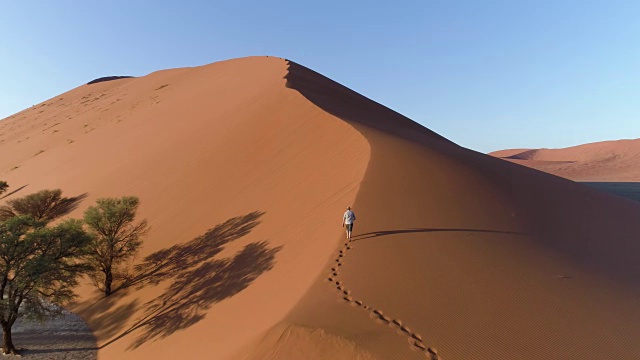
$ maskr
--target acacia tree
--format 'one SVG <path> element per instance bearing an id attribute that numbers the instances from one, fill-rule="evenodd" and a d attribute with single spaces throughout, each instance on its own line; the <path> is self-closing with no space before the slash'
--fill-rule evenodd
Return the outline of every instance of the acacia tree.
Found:
<path id="1" fill-rule="evenodd" d="M 20 198 L 9 200 L 6 205 L 0 207 L 0 221 L 5 220 L 20 215 L 31 215 L 35 220 L 47 222 L 66 214 L 75 209 L 80 201 L 86 197 L 86 194 L 80 195 L 76 197 L 63 197 L 60 189 L 44 190 Z"/>
<path id="2" fill-rule="evenodd" d="M 39 319 L 58 313 L 61 308 L 53 304 L 61 305 L 75 296 L 72 289 L 77 285 L 79 275 L 89 269 L 81 260 L 86 256 L 91 238 L 83 229 L 81 220 L 67 220 L 54 227 L 45 227 L 47 221 L 38 221 L 29 215 L 19 215 L 0 222 L 0 322 L 3 332 L 3 354 L 19 354 L 13 343 L 11 330 L 17 319 L 24 316 Z"/>
<path id="3" fill-rule="evenodd" d="M 0 195 L 4 193 L 8 188 L 9 187 L 7 182 L 3 181 L 0 181 Z"/>
<path id="4" fill-rule="evenodd" d="M 124 270 L 125 264 L 136 255 L 142 243 L 141 238 L 148 232 L 147 221 L 143 220 L 136 224 L 133 224 L 139 204 L 139 198 L 131 196 L 127 196 L 120 198 L 105 198 L 97 200 L 97 205 L 89 207 L 85 212 L 84 221 L 88 226 L 93 237 L 91 244 L 91 252 L 88 258 L 93 269 L 92 277 L 96 286 L 105 293 L 105 297 L 111 295 L 113 283 Z"/>

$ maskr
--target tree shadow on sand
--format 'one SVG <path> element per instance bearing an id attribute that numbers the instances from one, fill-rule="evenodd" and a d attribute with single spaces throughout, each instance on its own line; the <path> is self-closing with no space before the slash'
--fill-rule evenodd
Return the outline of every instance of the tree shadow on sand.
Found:
<path id="1" fill-rule="evenodd" d="M 10 196 L 18 192 L 28 186 L 28 184 L 26 185 L 24 185 L 4 195 L 0 197 L 0 201 L 1 200 Z"/>
<path id="2" fill-rule="evenodd" d="M 177 331 L 183 330 L 204 319 L 211 306 L 244 290 L 259 276 L 273 267 L 276 255 L 282 247 L 270 248 L 267 241 L 250 243 L 232 257 L 216 259 L 215 256 L 223 250 L 225 244 L 245 236 L 258 224 L 263 212 L 253 212 L 246 215 L 230 219 L 191 241 L 158 251 L 146 257 L 143 262 L 135 267 L 135 275 L 121 286 L 116 292 L 129 288 L 139 289 L 166 283 L 167 287 L 161 295 L 143 305 L 143 314 L 135 323 L 122 333 L 102 346 L 106 346 L 133 332 L 138 331 L 137 337 L 129 347 L 130 351 L 147 342 L 168 337 Z"/>

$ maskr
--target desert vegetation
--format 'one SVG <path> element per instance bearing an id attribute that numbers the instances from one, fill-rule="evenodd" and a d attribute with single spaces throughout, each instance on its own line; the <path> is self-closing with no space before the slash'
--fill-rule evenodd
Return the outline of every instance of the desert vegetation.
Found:
<path id="1" fill-rule="evenodd" d="M 0 322 L 3 332 L 3 354 L 19 354 L 13 343 L 11 330 L 16 321 L 22 317 L 40 319 L 54 315 L 60 311 L 59 305 L 71 300 L 74 296 L 73 288 L 77 285 L 80 275 L 87 272 L 89 268 L 84 259 L 88 254 L 91 238 L 84 228 L 81 220 L 68 219 L 50 227 L 50 222 L 64 215 L 75 206 L 79 198 L 62 198 L 60 190 L 45 190 L 10 201 L 0 209 L 1 216 L 0 221 Z"/>
<path id="2" fill-rule="evenodd" d="M 148 230 L 146 220 L 133 224 L 139 202 L 137 197 L 108 198 L 98 199 L 96 205 L 87 208 L 84 219 L 66 219 L 52 226 L 51 223 L 74 210 L 86 194 L 66 198 L 59 189 L 41 191 L 8 201 L 0 209 L 0 324 L 3 334 L 2 353 L 16 355 L 20 352 L 14 345 L 12 337 L 12 327 L 19 318 L 40 320 L 60 314 L 63 305 L 75 297 L 73 290 L 83 275 L 88 275 L 107 296 L 111 293 L 113 281 L 126 271 L 125 263 L 134 257 L 142 243 L 141 238 Z M 0 184 L 0 193 L 4 193 L 9 186 L 3 180 Z"/>
<path id="3" fill-rule="evenodd" d="M 93 280 L 95 285 L 108 296 L 112 293 L 114 281 L 125 279 L 127 272 L 126 264 L 136 255 L 142 243 L 141 239 L 148 231 L 147 221 L 143 220 L 138 223 L 134 223 L 139 201 L 138 197 L 126 196 L 121 198 L 105 198 L 97 200 L 97 204 L 88 208 L 85 213 L 84 220 L 88 227 L 92 237 L 90 254 L 88 258 L 92 269 L 90 276 Z"/>

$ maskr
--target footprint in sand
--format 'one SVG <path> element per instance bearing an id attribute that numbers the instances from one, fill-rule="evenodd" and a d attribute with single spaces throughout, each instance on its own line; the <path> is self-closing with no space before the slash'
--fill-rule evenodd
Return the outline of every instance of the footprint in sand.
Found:
<path id="1" fill-rule="evenodd" d="M 430 359 L 433 360 L 441 360 L 441 359 L 438 355 L 437 351 L 435 348 L 429 347 L 427 350 L 427 354 L 430 355 Z"/>
<path id="2" fill-rule="evenodd" d="M 389 323 L 391 320 L 388 316 L 384 315 L 382 311 L 375 309 L 372 314 L 376 317 L 384 322 Z"/>

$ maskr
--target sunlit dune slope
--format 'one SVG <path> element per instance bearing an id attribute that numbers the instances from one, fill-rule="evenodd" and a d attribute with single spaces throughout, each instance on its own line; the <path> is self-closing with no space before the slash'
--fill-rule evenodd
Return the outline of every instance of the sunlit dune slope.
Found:
<path id="1" fill-rule="evenodd" d="M 435 348 L 443 359 L 580 359 L 601 357 L 627 359 L 639 357 L 640 280 L 639 205 L 592 190 L 578 184 L 459 147 L 426 128 L 298 64 L 278 58 L 256 57 L 231 60 L 200 67 L 161 71 L 145 76 L 84 85 L 0 122 L 0 154 L 0 178 L 11 184 L 15 197 L 44 188 L 61 188 L 68 194 L 90 194 L 72 216 L 78 217 L 97 197 L 135 195 L 141 198 L 140 218 L 147 218 L 152 226 L 131 281 L 106 300 L 86 285 L 75 308 L 97 334 L 100 359 L 176 358 L 247 359 L 426 359 Z M 347 205 L 356 211 L 355 241 L 345 246 L 340 220 Z"/>
<path id="2" fill-rule="evenodd" d="M 28 185 L 10 198 L 47 188 L 60 188 L 70 195 L 88 192 L 89 196 L 71 216 L 78 217 L 98 197 L 133 195 L 141 197 L 140 218 L 148 218 L 151 228 L 138 263 L 151 253 L 166 261 L 157 268 L 147 263 L 145 270 L 154 272 L 138 285 L 117 291 L 110 299 L 95 301 L 100 296 L 88 287 L 82 289 L 78 309 L 95 332 L 101 345 L 100 358 L 132 359 L 214 354 L 214 359 L 232 353 L 282 318 L 306 291 L 335 248 L 341 229 L 335 224 L 345 204 L 353 202 L 368 161 L 369 146 L 362 136 L 347 124 L 324 113 L 298 93 L 286 87 L 287 62 L 277 58 L 247 58 L 195 68 L 160 71 L 144 77 L 84 85 L 0 122 L 0 177 L 14 188 Z M 204 234 L 205 242 L 195 239 Z M 352 161 L 343 161 L 346 153 Z M 183 248 L 170 248 L 181 243 Z"/>

